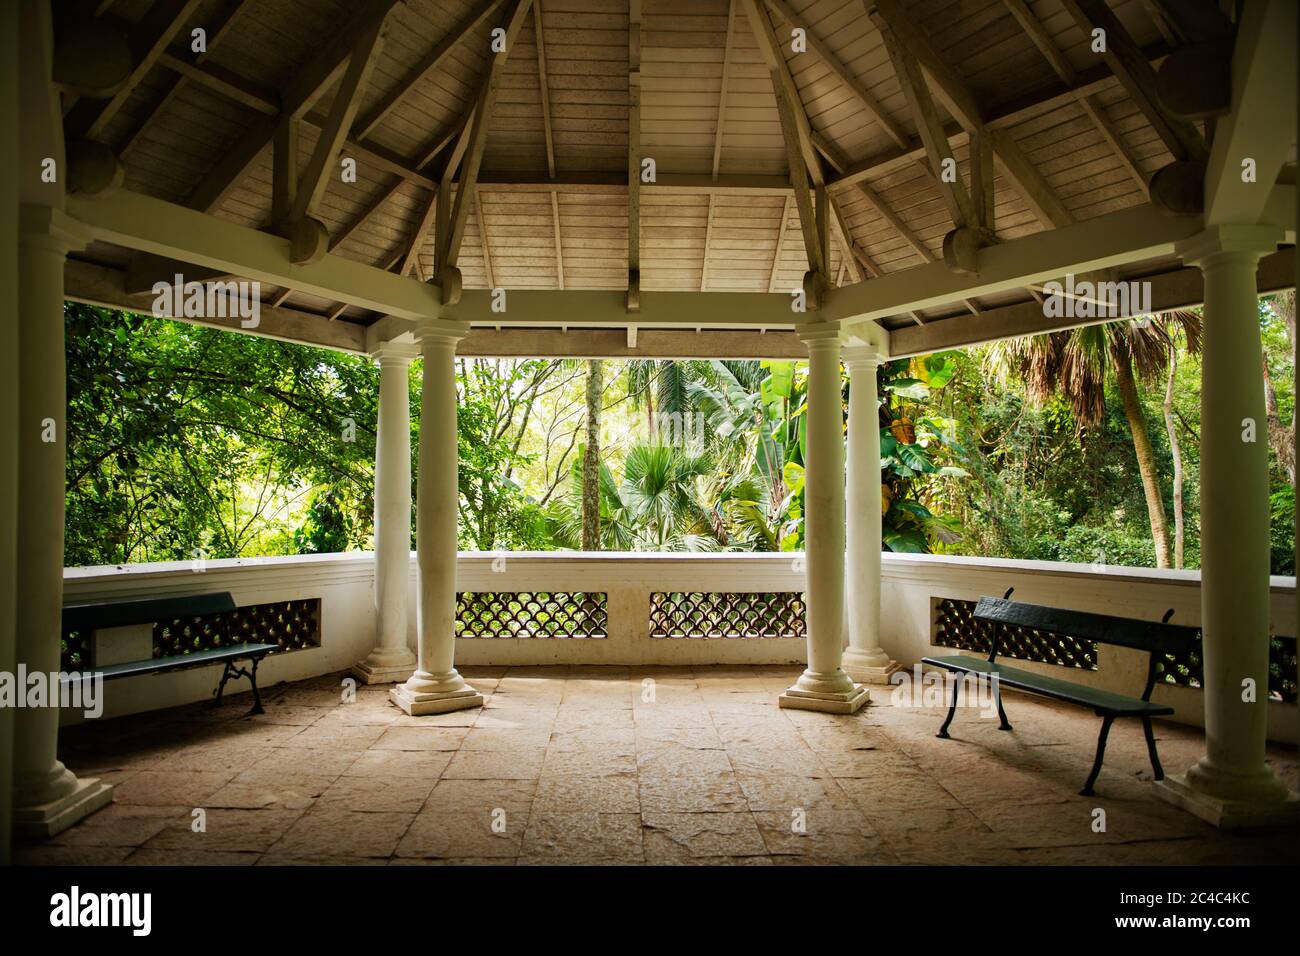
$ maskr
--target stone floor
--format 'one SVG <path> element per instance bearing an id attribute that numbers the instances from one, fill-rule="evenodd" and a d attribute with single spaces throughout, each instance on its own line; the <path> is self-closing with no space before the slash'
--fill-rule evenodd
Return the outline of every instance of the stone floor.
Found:
<path id="1" fill-rule="evenodd" d="M 1091 762 L 1099 721 L 1086 711 L 1011 694 L 1005 698 L 1014 733 L 1002 733 L 974 711 L 960 712 L 949 741 L 934 738 L 942 711 L 894 708 L 886 688 L 876 689 L 872 706 L 851 717 L 777 709 L 776 696 L 798 673 L 793 667 L 557 668 L 466 668 L 466 675 L 488 700 L 482 709 L 426 718 L 409 718 L 387 702 L 387 688 L 358 688 L 354 702 L 342 703 L 341 674 L 269 689 L 265 715 L 242 720 L 249 697 L 233 697 L 218 710 L 199 705 L 70 728 L 62 736 L 62 758 L 75 772 L 115 783 L 115 803 L 47 843 L 20 847 L 17 861 L 32 864 L 540 864 L 563 863 L 729 864 L 1165 864 L 1296 863 L 1295 831 L 1247 836 L 1221 833 L 1155 797 L 1139 724 L 1117 724 L 1095 798 L 1076 795 Z M 1157 732 L 1166 768 L 1179 771 L 1203 752 L 1198 731 L 1162 723 Z M 1269 759 L 1294 788 L 1298 777 L 1295 748 L 1273 748 Z M 1105 809 L 1105 832 L 1094 832 L 1095 808 Z M 200 807 L 207 820 L 201 833 L 192 824 Z"/>

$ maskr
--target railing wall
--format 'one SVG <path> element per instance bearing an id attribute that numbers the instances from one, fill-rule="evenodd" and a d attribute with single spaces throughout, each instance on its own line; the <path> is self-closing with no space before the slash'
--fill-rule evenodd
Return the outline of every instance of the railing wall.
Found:
<path id="1" fill-rule="evenodd" d="M 792 664 L 804 661 L 802 556 L 771 554 L 578 554 L 552 553 L 463 554 L 459 557 L 457 662 L 466 665 L 594 664 L 617 665 Z M 928 655 L 955 652 L 936 644 L 944 599 L 971 600 L 1015 588 L 1015 599 L 1081 610 L 1157 620 L 1172 607 L 1174 623 L 1199 624 L 1199 573 L 989 559 L 885 554 L 883 562 L 882 646 L 906 668 Z M 367 553 L 208 562 L 198 571 L 190 562 L 66 570 L 65 602 L 73 603 L 229 590 L 240 607 L 295 600 L 320 599 L 319 645 L 270 656 L 260 672 L 264 685 L 344 670 L 367 654 L 375 641 L 373 557 Z M 216 673 L 206 668 L 110 683 L 107 714 L 135 712 L 203 699 L 211 695 Z M 1063 676 L 1068 663 L 1070 680 L 1135 694 L 1141 691 L 1147 661 L 1142 653 L 1101 645 L 1093 659 L 1065 653 L 1057 663 L 1017 661 L 1017 666 Z M 1295 579 L 1273 578 L 1270 616 L 1275 634 L 1294 636 Z M 1158 686 L 1154 697 L 1175 707 L 1181 721 L 1201 723 L 1201 691 L 1191 686 Z M 1269 701 L 1271 735 L 1280 740 L 1297 740 L 1297 707 Z M 416 566 L 412 558 L 409 599 L 416 606 Z M 407 640 L 415 646 L 415 615 Z"/>

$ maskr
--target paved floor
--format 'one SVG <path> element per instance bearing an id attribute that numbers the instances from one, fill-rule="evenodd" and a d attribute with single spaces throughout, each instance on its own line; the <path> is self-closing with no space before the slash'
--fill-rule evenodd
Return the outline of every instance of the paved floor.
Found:
<path id="1" fill-rule="evenodd" d="M 1007 694 L 1012 734 L 970 711 L 958 713 L 951 741 L 934 738 L 943 711 L 896 708 L 880 688 L 871 707 L 852 717 L 777 709 L 776 697 L 797 675 L 796 667 L 575 668 L 466 668 L 488 701 L 482 710 L 410 719 L 387 702 L 386 688 L 359 688 L 354 702 L 342 703 L 340 674 L 270 689 L 265 716 L 241 719 L 249 698 L 234 697 L 218 711 L 198 705 L 71 728 L 62 735 L 62 759 L 81 776 L 100 776 L 116 784 L 116 802 L 50 842 L 18 849 L 18 862 L 41 864 L 263 864 L 296 863 L 434 864 L 633 863 L 662 864 L 1133 864 L 1294 863 L 1300 860 L 1295 831 L 1247 836 L 1221 833 L 1154 796 L 1139 724 L 1118 723 L 1095 798 L 1076 795 L 1092 759 L 1098 720 L 1084 710 Z M 1165 767 L 1179 771 L 1203 752 L 1199 732 L 1165 723 L 1157 731 Z M 1269 759 L 1294 788 L 1298 784 L 1295 748 L 1274 748 Z M 203 833 L 191 826 L 200 807 L 207 818 Z M 1096 830 L 1097 808 L 1104 809 L 1104 833 Z"/>

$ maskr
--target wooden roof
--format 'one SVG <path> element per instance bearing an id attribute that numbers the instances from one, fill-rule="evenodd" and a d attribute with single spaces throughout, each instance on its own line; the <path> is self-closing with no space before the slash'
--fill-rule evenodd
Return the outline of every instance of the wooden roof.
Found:
<path id="1" fill-rule="evenodd" d="M 437 244 L 433 197 L 489 76 L 496 82 L 457 262 L 467 289 L 624 289 L 629 283 L 629 38 L 639 34 L 639 152 L 657 163 L 657 182 L 639 187 L 640 282 L 642 290 L 781 291 L 798 288 L 809 265 L 773 77 L 743 0 L 536 0 L 495 72 L 490 31 L 507 23 L 518 0 L 403 0 L 393 5 L 359 92 L 340 157 L 357 159 L 357 182 L 343 182 L 331 161 L 314 215 L 328 230 L 334 255 L 433 279 Z M 1000 153 L 993 181 L 991 229 L 1002 242 L 1148 201 L 1144 179 L 1176 157 L 1143 110 L 1090 45 L 1069 0 L 917 0 L 901 6 L 983 117 L 1025 161 L 1012 176 Z M 273 215 L 274 148 L 266 143 L 213 199 L 213 184 L 286 107 L 292 88 L 375 0 L 114 0 L 103 15 L 136 36 L 173 9 L 172 40 L 95 133 L 122 156 L 128 189 L 199 209 L 250 227 L 269 228 Z M 828 278 L 841 285 L 943 258 L 942 242 L 955 223 L 870 0 L 752 0 L 778 39 L 831 201 Z M 1113 0 L 1108 6 L 1147 60 L 1156 61 L 1183 39 L 1150 0 Z M 301 108 L 296 170 L 303 173 L 347 78 L 340 70 Z M 936 113 L 965 181 L 969 178 L 971 135 L 932 77 Z M 287 306 L 366 324 L 379 316 L 285 291 L 275 298 Z M 208 32 L 208 52 L 193 54 L 188 38 L 200 26 Z M 807 30 L 808 52 L 791 50 L 791 25 Z M 465 182 L 466 162 L 450 162 L 453 193 Z M 994 305 L 972 301 L 935 314 Z M 111 262 L 110 251 L 91 249 L 87 256 Z M 891 326 L 927 318 L 919 315 L 888 320 Z"/>

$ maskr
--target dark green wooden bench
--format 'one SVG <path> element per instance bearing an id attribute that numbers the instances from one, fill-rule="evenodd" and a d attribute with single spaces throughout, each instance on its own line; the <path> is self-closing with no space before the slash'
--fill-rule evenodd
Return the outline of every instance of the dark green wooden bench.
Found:
<path id="1" fill-rule="evenodd" d="M 63 630 L 90 630 L 187 619 L 226 613 L 236 610 L 234 599 L 228 591 L 121 602 L 68 605 L 62 609 Z M 223 664 L 223 672 L 214 694 L 214 706 L 220 705 L 227 681 L 243 677 L 248 678 L 254 695 L 254 705 L 248 715 L 264 713 L 256 681 L 257 666 L 267 654 L 278 649 L 277 644 L 239 643 L 222 647 L 91 668 L 106 680 L 168 672 L 193 667 Z M 223 629 L 227 641 L 231 640 L 228 622 L 223 622 Z M 237 666 L 239 661 L 248 661 L 248 667 Z"/>
<path id="2" fill-rule="evenodd" d="M 1140 697 L 1132 697 L 1009 666 L 997 660 L 999 628 L 992 628 L 992 649 L 987 659 L 962 655 L 924 658 L 923 662 L 960 674 L 973 674 L 983 678 L 997 677 L 994 689 L 1001 729 L 1010 731 L 999 689 L 1002 685 L 1049 698 L 1088 707 L 1102 719 L 1094 763 L 1081 794 L 1090 796 L 1103 763 L 1107 740 L 1113 721 L 1124 716 L 1141 719 L 1155 780 L 1163 779 L 1151 722 L 1153 717 L 1173 715 L 1174 708 L 1150 702 L 1163 655 L 1171 653 L 1181 657 L 1194 645 L 1198 628 L 1167 624 L 1174 611 L 1169 609 L 1160 622 L 1143 621 L 1010 601 L 1011 590 L 1002 598 L 982 597 L 973 615 L 976 620 L 1062 635 L 1085 641 L 1115 645 L 1149 652 L 1146 686 Z M 952 704 L 937 737 L 946 738 L 957 708 L 958 688 L 954 685 Z"/>

